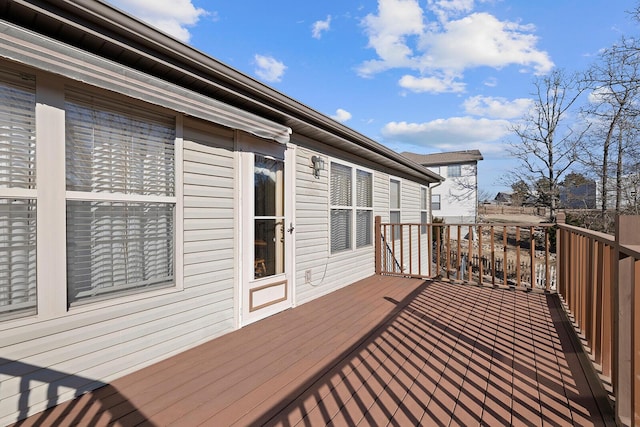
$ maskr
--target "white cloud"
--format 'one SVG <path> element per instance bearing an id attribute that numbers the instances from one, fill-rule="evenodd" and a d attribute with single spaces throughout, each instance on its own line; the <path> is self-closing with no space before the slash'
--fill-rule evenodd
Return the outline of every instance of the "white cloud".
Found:
<path id="1" fill-rule="evenodd" d="M 435 76 L 429 77 L 415 77 L 411 75 L 404 75 L 399 81 L 399 85 L 414 92 L 443 93 L 447 92 L 456 93 L 464 92 L 465 88 L 465 84 L 461 82 L 455 82 L 453 77 L 448 77 L 440 78 Z"/>
<path id="2" fill-rule="evenodd" d="M 190 0 L 109 0 L 110 3 L 170 35 L 171 35 L 184 42 L 189 42 L 191 35 L 188 28 L 197 24 L 200 18 L 211 14 L 204 9 L 195 7 Z"/>
<path id="3" fill-rule="evenodd" d="M 312 26 L 312 37 L 318 39 L 320 39 L 322 35 L 322 32 L 328 31 L 330 29 L 331 17 L 332 16 L 328 15 L 325 21 L 320 20 L 315 22 Z"/>
<path id="4" fill-rule="evenodd" d="M 377 72 L 396 67 L 408 67 L 413 68 L 417 65 L 413 50 L 407 45 L 407 37 L 423 35 L 425 27 L 423 21 L 423 11 L 416 0 L 379 0 L 379 6 L 378 15 L 369 14 L 364 18 L 362 23 L 369 38 L 369 46 L 375 50 L 380 59 L 365 62 L 359 69 L 360 76 L 369 76 Z"/>
<path id="5" fill-rule="evenodd" d="M 446 22 L 442 32 L 427 34 L 423 39 L 421 48 L 425 53 L 422 59 L 421 66 L 430 69 L 438 69 L 453 70 L 461 72 L 465 69 L 486 66 L 498 69 L 510 65 L 518 65 L 528 67 L 538 74 L 546 73 L 554 67 L 547 53 L 534 48 L 538 38 L 526 32 L 532 31 L 532 27 L 506 21 L 501 21 L 487 13 L 474 13 L 459 20 Z"/>
<path id="6" fill-rule="evenodd" d="M 382 134 L 386 140 L 396 142 L 407 143 L 417 147 L 429 147 L 444 150 L 454 150 L 483 146 L 485 151 L 497 151 L 502 149 L 502 143 L 497 141 L 509 134 L 509 122 L 505 120 L 494 120 L 483 118 L 479 119 L 470 117 L 454 117 L 446 119 L 439 119 L 423 123 L 393 122 L 386 124 L 382 130 Z"/>
<path id="7" fill-rule="evenodd" d="M 451 16 L 455 16 L 463 13 L 467 13 L 472 11 L 474 7 L 474 0 L 429 0 L 428 3 L 432 12 L 437 16 L 440 21 L 444 22 L 450 19 Z"/>
<path id="8" fill-rule="evenodd" d="M 268 82 L 280 82 L 287 67 L 281 62 L 270 56 L 266 56 L 257 54 L 253 57 L 256 65 L 255 74 L 262 79 Z"/>
<path id="9" fill-rule="evenodd" d="M 352 114 L 345 110 L 339 108 L 334 115 L 330 116 L 333 119 L 339 122 L 343 123 L 351 119 L 352 118 Z"/>
<path id="10" fill-rule="evenodd" d="M 533 100 L 525 98 L 519 98 L 510 101 L 501 97 L 474 96 L 466 99 L 462 104 L 468 114 L 487 117 L 491 118 L 506 119 L 520 118 L 529 110 L 533 107 Z"/>
<path id="11" fill-rule="evenodd" d="M 403 87 L 422 92 L 425 86 L 430 87 L 427 91 L 432 92 L 438 88 L 437 80 L 443 80 L 443 76 L 455 76 L 457 80 L 463 79 L 465 71 L 472 68 L 487 67 L 498 69 L 513 65 L 519 66 L 527 71 L 542 75 L 551 70 L 554 65 L 547 52 L 537 49 L 538 37 L 534 34 L 535 26 L 500 20 L 488 13 L 472 13 L 476 3 L 472 0 L 428 0 L 428 10 L 423 10 L 417 0 L 379 0 L 377 14 L 369 14 L 361 21 L 369 41 L 368 46 L 374 49 L 377 57 L 363 62 L 357 70 L 360 76 L 368 77 L 383 71 L 396 68 L 414 70 L 414 80 L 405 80 Z M 451 77 L 449 83 L 439 85 L 442 91 L 451 92 L 454 86 Z M 438 19 L 428 22 L 424 15 L 429 11 Z"/>

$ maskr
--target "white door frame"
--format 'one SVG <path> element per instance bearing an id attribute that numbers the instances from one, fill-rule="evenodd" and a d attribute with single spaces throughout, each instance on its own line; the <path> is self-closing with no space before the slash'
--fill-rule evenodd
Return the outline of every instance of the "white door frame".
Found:
<path id="1" fill-rule="evenodd" d="M 281 144 L 261 139 L 239 132 L 237 138 L 237 144 L 239 160 L 239 201 L 238 231 L 240 246 L 238 253 L 239 271 L 238 301 L 240 306 L 238 312 L 238 326 L 244 326 L 292 307 L 293 302 L 295 255 L 294 245 L 295 237 L 294 206 L 295 146 L 291 144 Z M 284 273 L 260 278 L 254 278 L 256 268 L 254 260 L 255 250 L 254 225 L 254 154 L 259 154 L 284 161 Z"/>

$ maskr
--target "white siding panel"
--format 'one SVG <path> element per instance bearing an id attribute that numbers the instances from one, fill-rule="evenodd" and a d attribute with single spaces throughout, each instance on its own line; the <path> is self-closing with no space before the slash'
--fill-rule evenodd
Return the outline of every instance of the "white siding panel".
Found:
<path id="1" fill-rule="evenodd" d="M 234 237 L 235 212 L 234 201 L 235 194 L 233 141 L 231 132 L 213 127 L 191 128 L 185 119 L 182 168 L 185 181 L 183 203 L 184 224 L 183 243 L 183 288 L 163 289 L 142 295 L 124 296 L 117 299 L 74 307 L 67 315 L 52 319 L 45 319 L 4 331 L 0 346 L 0 355 L 9 362 L 2 364 L 2 371 L 13 375 L 0 375 L 0 425 L 15 421 L 21 407 L 25 407 L 24 395 L 28 394 L 29 414 L 45 409 L 52 400 L 52 389 L 60 402 L 133 371 L 207 341 L 234 329 L 235 268 L 234 259 L 236 248 Z"/>
<path id="2" fill-rule="evenodd" d="M 381 172 L 376 172 L 374 175 L 374 216 L 381 216 L 382 222 L 389 222 L 389 175 Z"/>
<path id="3" fill-rule="evenodd" d="M 300 304 L 314 299 L 348 285 L 356 281 L 374 274 L 374 251 L 373 246 L 336 254 L 330 254 L 329 243 L 329 193 L 328 170 L 321 171 L 319 179 L 314 178 L 311 172 L 309 160 L 312 155 L 319 155 L 325 159 L 325 163 L 328 167 L 329 160 L 325 154 L 299 148 L 296 167 L 296 269 L 296 303 Z M 307 270 L 311 270 L 311 283 L 305 283 L 305 274 Z M 374 186 L 374 204 L 378 197 Z M 374 181 L 378 173 L 374 171 Z"/>

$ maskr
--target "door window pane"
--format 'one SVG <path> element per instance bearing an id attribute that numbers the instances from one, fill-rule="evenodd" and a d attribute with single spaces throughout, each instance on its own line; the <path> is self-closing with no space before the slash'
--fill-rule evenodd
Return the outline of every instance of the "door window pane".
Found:
<path id="1" fill-rule="evenodd" d="M 284 161 L 256 154 L 254 158 L 254 279 L 285 273 L 284 183 Z"/>

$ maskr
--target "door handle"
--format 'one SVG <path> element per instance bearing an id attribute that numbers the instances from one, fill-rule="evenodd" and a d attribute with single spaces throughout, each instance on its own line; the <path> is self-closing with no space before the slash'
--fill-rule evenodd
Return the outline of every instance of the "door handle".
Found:
<path id="1" fill-rule="evenodd" d="M 288 229 L 287 230 L 288 233 L 292 234 L 294 230 L 295 227 L 294 227 L 292 223 L 290 223 L 290 225 Z"/>

